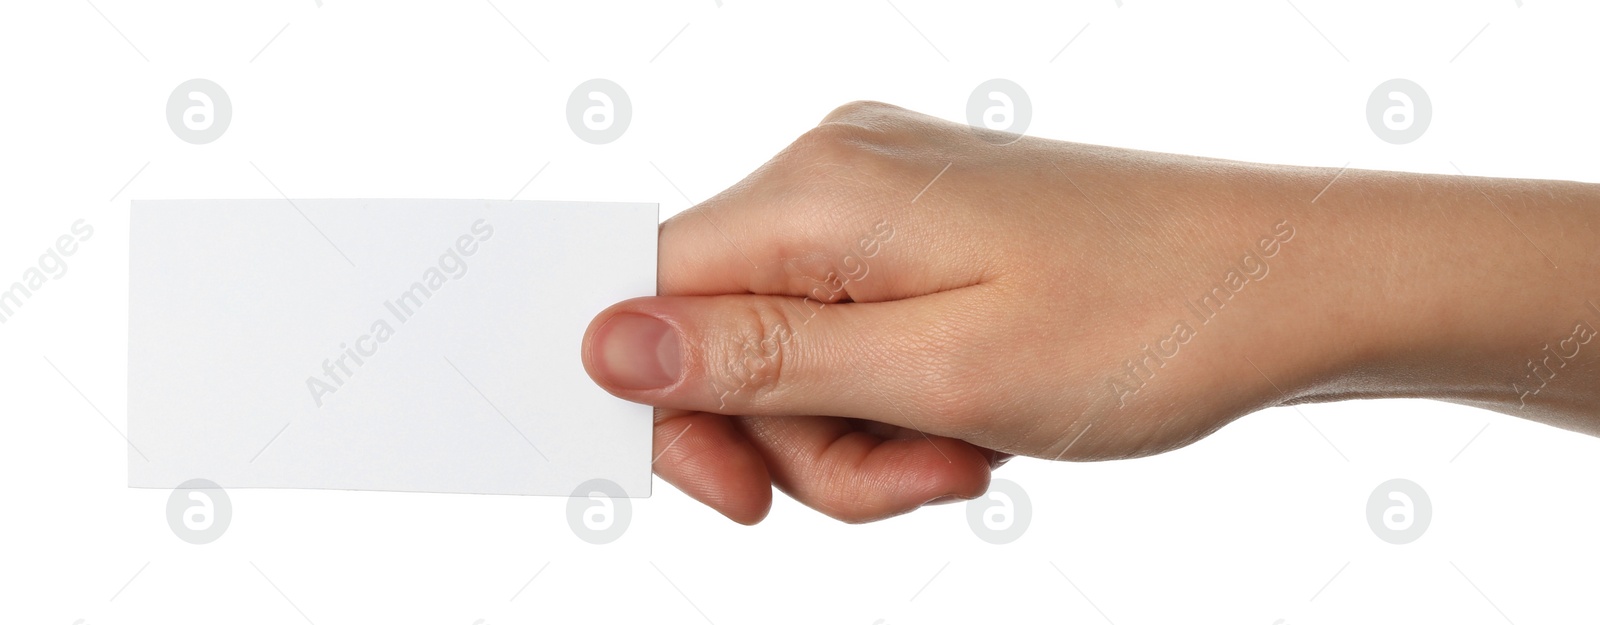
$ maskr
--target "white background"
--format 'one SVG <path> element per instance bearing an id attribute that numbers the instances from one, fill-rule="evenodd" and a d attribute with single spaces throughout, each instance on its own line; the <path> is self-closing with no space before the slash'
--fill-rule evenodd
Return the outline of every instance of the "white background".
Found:
<path id="1" fill-rule="evenodd" d="M 740 528 L 661 483 L 618 542 L 594 547 L 568 530 L 565 499 L 298 491 L 234 491 L 232 525 L 218 542 L 193 546 L 166 527 L 166 491 L 126 489 L 124 426 L 127 210 L 129 198 L 279 197 L 265 177 L 292 197 L 435 197 L 660 201 L 665 217 L 735 182 L 841 102 L 876 98 L 958 121 L 976 84 L 1000 76 L 1023 84 L 1035 105 L 1030 135 L 1266 162 L 1598 181 L 1595 4 L 1533 0 L 1410 3 L 1259 0 L 1244 2 L 758 2 L 730 0 L 553 3 L 290 1 L 243 3 L 68 1 L 0 6 L 0 199 L 0 283 L 7 287 L 80 217 L 96 227 L 61 279 L 50 282 L 0 329 L 0 484 L 6 497 L 0 552 L 0 621 L 41 623 L 382 622 L 456 625 L 583 621 L 700 623 L 1161 622 L 1293 623 L 1378 622 L 1533 623 L 1570 621 L 1591 611 L 1600 553 L 1599 441 L 1492 413 L 1422 401 L 1353 402 L 1263 411 L 1185 450 L 1143 460 L 1076 465 L 1017 459 L 997 475 L 1024 485 L 1033 503 L 1030 530 L 1009 546 L 980 542 L 955 504 L 867 526 L 843 526 L 780 496 L 765 524 Z M 579 141 L 565 123 L 565 102 L 574 85 L 598 76 L 623 84 L 634 102 L 633 124 L 618 142 L 597 146 Z M 1420 140 L 1400 147 L 1379 141 L 1366 125 L 1365 102 L 1376 84 L 1398 76 L 1419 82 L 1433 99 L 1433 124 Z M 165 123 L 165 100 L 177 84 L 197 76 L 222 84 L 234 102 L 232 127 L 208 146 L 180 142 Z M 1433 499 L 1433 523 L 1419 541 L 1398 547 L 1376 539 L 1364 516 L 1374 486 L 1398 476 L 1419 482 Z"/>

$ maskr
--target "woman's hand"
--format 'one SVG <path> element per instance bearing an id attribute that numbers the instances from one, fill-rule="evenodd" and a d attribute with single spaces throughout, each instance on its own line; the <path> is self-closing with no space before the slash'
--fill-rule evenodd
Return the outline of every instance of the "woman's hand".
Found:
<path id="1" fill-rule="evenodd" d="M 739 184 L 661 225 L 658 295 L 621 302 L 598 315 L 585 338 L 583 358 L 591 377 L 618 397 L 656 406 L 656 471 L 669 482 L 742 524 L 765 517 L 773 484 L 807 505 L 847 522 L 881 519 L 934 502 L 973 498 L 985 492 L 991 471 L 1012 454 L 1076 461 L 1156 454 L 1194 442 L 1243 414 L 1286 402 L 1432 392 L 1462 379 L 1461 363 L 1429 363 L 1426 355 L 1452 353 L 1447 337 L 1534 307 L 1486 308 L 1457 290 L 1495 285 L 1437 264 L 1503 253 L 1503 269 L 1545 270 L 1543 257 L 1505 235 L 1484 181 L 1250 164 L 996 135 L 885 105 L 860 102 L 842 107 Z M 1504 401 L 1523 358 L 1537 353 L 1540 323 L 1530 322 L 1525 345 L 1508 335 L 1469 354 L 1484 363 L 1470 388 Z M 1474 251 L 1432 242 L 1450 232 L 1490 242 Z M 1589 256 L 1551 234 L 1547 251 L 1598 262 Z M 1430 216 L 1442 219 L 1426 237 L 1407 234 Z M 1446 189 L 1417 189 L 1423 179 L 1456 181 Z M 1513 214 L 1535 210 L 1514 199 L 1500 200 Z M 1590 361 L 1584 374 L 1590 387 L 1599 375 Z"/>

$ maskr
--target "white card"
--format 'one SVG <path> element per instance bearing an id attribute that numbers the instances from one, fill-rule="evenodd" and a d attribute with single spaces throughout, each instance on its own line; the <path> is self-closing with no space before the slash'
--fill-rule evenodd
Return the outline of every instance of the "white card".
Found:
<path id="1" fill-rule="evenodd" d="M 655 204 L 447 200 L 178 200 L 133 202 L 131 215 L 128 421 L 130 486 L 168 489 L 198 477 L 228 488 L 269 487 L 571 496 L 586 481 L 607 480 L 628 497 L 649 496 L 652 409 L 613 397 L 594 384 L 582 367 L 579 345 L 593 316 L 614 302 L 655 293 L 658 212 Z"/>

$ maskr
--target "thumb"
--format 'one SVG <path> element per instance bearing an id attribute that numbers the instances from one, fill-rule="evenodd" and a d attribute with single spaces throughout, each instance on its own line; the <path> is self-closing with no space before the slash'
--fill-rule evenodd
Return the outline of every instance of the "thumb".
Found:
<path id="1" fill-rule="evenodd" d="M 959 357 L 952 338 L 962 335 L 948 327 L 950 315 L 939 314 L 952 292 L 910 299 L 870 303 L 823 303 L 812 299 L 773 295 L 672 296 L 634 298 L 606 309 L 591 322 L 583 343 L 583 362 L 588 373 L 601 387 L 621 398 L 658 407 L 736 415 L 769 416 L 824 415 L 862 418 L 935 433 L 948 430 L 974 400 L 938 381 L 954 372 Z"/>

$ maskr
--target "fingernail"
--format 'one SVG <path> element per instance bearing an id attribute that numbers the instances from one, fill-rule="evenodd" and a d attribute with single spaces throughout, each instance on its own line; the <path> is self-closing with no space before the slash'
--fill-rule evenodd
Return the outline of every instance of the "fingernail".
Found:
<path id="1" fill-rule="evenodd" d="M 627 313 L 620 313 L 615 315 L 598 330 L 595 339 L 597 363 L 600 375 L 612 386 L 632 390 L 647 390 L 665 387 L 677 381 L 682 371 L 680 338 L 674 328 L 656 317 Z"/>
<path id="2" fill-rule="evenodd" d="M 926 506 L 939 505 L 957 502 L 958 501 L 964 501 L 961 497 L 951 494 L 953 495 L 944 495 L 930 500 L 924 504 Z"/>

